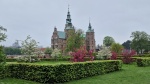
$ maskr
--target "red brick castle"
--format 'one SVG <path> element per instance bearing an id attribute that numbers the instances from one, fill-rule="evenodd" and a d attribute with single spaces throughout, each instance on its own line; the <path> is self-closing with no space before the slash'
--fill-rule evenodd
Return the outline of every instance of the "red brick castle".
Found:
<path id="1" fill-rule="evenodd" d="M 68 31 L 72 30 L 75 31 L 75 29 L 71 21 L 71 16 L 69 11 L 69 7 L 68 10 L 66 22 L 64 31 L 58 31 L 56 27 L 54 29 L 53 36 L 52 34 L 51 41 L 51 48 L 55 49 L 56 48 L 60 49 L 63 53 L 65 51 L 67 36 L 68 38 Z M 88 30 L 85 32 L 87 33 L 82 36 L 85 38 L 85 45 L 87 50 L 94 50 L 95 52 L 95 44 L 96 46 L 95 41 L 95 37 L 94 32 L 95 34 L 94 29 L 93 30 L 90 22 L 89 23 Z"/>

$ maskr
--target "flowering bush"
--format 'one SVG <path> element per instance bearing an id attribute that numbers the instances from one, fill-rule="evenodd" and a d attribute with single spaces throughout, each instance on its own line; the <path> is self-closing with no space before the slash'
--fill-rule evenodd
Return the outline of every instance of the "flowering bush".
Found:
<path id="1" fill-rule="evenodd" d="M 32 55 L 31 57 L 31 61 L 29 56 L 18 56 L 14 58 L 18 61 L 16 62 L 37 62 L 41 60 L 36 56 Z"/>
<path id="2" fill-rule="evenodd" d="M 98 55 L 96 55 L 97 59 L 103 59 L 101 60 L 106 59 L 107 59 L 111 58 L 112 54 L 109 48 L 103 45 L 102 48 L 102 50 L 98 51 Z"/>
<path id="3" fill-rule="evenodd" d="M 81 47 L 78 49 L 74 51 L 76 52 L 72 52 L 71 55 L 73 58 L 71 58 L 71 61 L 76 62 L 84 62 L 85 61 L 85 57 L 89 58 L 92 62 L 94 60 L 93 51 L 94 50 L 90 50 L 88 53 L 85 47 L 83 46 Z"/>
<path id="4" fill-rule="evenodd" d="M 132 62 L 132 58 L 131 57 L 136 54 L 135 50 L 128 50 L 124 49 L 122 53 L 123 58 L 122 59 L 123 63 L 128 64 Z"/>
<path id="5" fill-rule="evenodd" d="M 116 60 L 117 58 L 117 53 L 116 52 L 112 52 L 111 60 Z"/>
<path id="6" fill-rule="evenodd" d="M 51 57 L 57 60 L 57 58 L 61 56 L 60 50 L 56 48 L 57 49 L 54 49 L 51 55 Z"/>

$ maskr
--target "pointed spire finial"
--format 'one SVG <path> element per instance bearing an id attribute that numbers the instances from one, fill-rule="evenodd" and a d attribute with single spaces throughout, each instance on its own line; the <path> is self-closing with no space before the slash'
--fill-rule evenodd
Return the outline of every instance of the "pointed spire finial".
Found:
<path id="1" fill-rule="evenodd" d="M 89 24 L 90 22 L 90 16 L 89 18 Z"/>
<path id="2" fill-rule="evenodd" d="M 88 26 L 89 30 L 91 30 L 92 27 L 90 21 L 90 16 L 89 19 L 89 28 Z"/>
<path id="3" fill-rule="evenodd" d="M 68 3 L 68 13 L 69 11 L 69 7 L 70 5 Z"/>

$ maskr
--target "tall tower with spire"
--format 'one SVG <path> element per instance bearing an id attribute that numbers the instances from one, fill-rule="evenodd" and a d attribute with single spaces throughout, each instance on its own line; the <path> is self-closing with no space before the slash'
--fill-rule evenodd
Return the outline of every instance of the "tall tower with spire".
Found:
<path id="1" fill-rule="evenodd" d="M 74 33 L 75 30 L 73 25 L 71 21 L 72 21 L 69 9 L 69 5 L 68 4 L 68 9 L 66 22 L 64 32 L 65 30 L 66 35 L 66 39 L 67 39 L 70 31 L 73 31 Z"/>
<path id="2" fill-rule="evenodd" d="M 64 31 L 58 31 L 56 27 L 54 27 L 53 36 L 52 34 L 51 41 L 51 48 L 56 49 L 54 48 L 59 48 L 57 49 L 61 50 L 62 53 L 65 53 L 65 49 L 67 45 L 66 46 L 67 40 L 67 39 L 69 36 L 70 32 L 75 32 L 75 29 L 72 23 L 71 15 L 70 12 L 69 7 L 68 5 L 68 9 L 66 21 Z M 86 34 L 81 35 L 84 37 L 84 45 L 85 45 L 87 50 L 94 50 L 95 52 L 95 41 L 94 28 L 93 30 L 90 22 L 89 20 L 89 25 L 87 31 L 86 30 Z"/>
<path id="3" fill-rule="evenodd" d="M 95 36 L 94 32 L 95 34 L 94 29 L 93 30 L 90 22 L 89 20 L 89 24 L 88 29 L 86 32 L 86 37 L 85 42 L 86 40 L 86 46 L 87 50 L 94 50 L 95 52 Z"/>

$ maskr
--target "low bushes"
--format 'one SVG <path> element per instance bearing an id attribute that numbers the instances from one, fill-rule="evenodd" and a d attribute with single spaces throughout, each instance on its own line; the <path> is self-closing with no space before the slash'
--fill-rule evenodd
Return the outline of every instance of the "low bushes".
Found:
<path id="1" fill-rule="evenodd" d="M 51 58 L 44 58 L 39 60 L 44 61 L 69 61 L 71 59 L 69 58 L 59 58 L 55 59 Z"/>
<path id="2" fill-rule="evenodd" d="M 86 77 L 88 77 L 96 75 L 103 74 L 111 72 L 120 70 L 122 67 L 122 61 L 116 60 L 117 61 L 111 60 L 105 61 L 92 61 L 86 62 L 72 63 L 68 64 L 52 65 L 42 65 L 24 64 L 11 64 L 7 65 L 8 69 L 7 74 L 11 75 L 10 76 L 10 77 L 22 79 L 30 80 L 42 83 L 61 83 L 66 82 L 72 80 L 78 79 Z"/>
<path id="3" fill-rule="evenodd" d="M 136 60 L 137 64 L 137 66 L 141 67 L 146 66 L 150 66 L 150 58 L 146 58 L 142 57 L 144 58 L 137 58 L 137 62 Z"/>
<path id="4" fill-rule="evenodd" d="M 16 62 L 17 60 L 13 58 L 6 58 L 6 62 Z"/>

